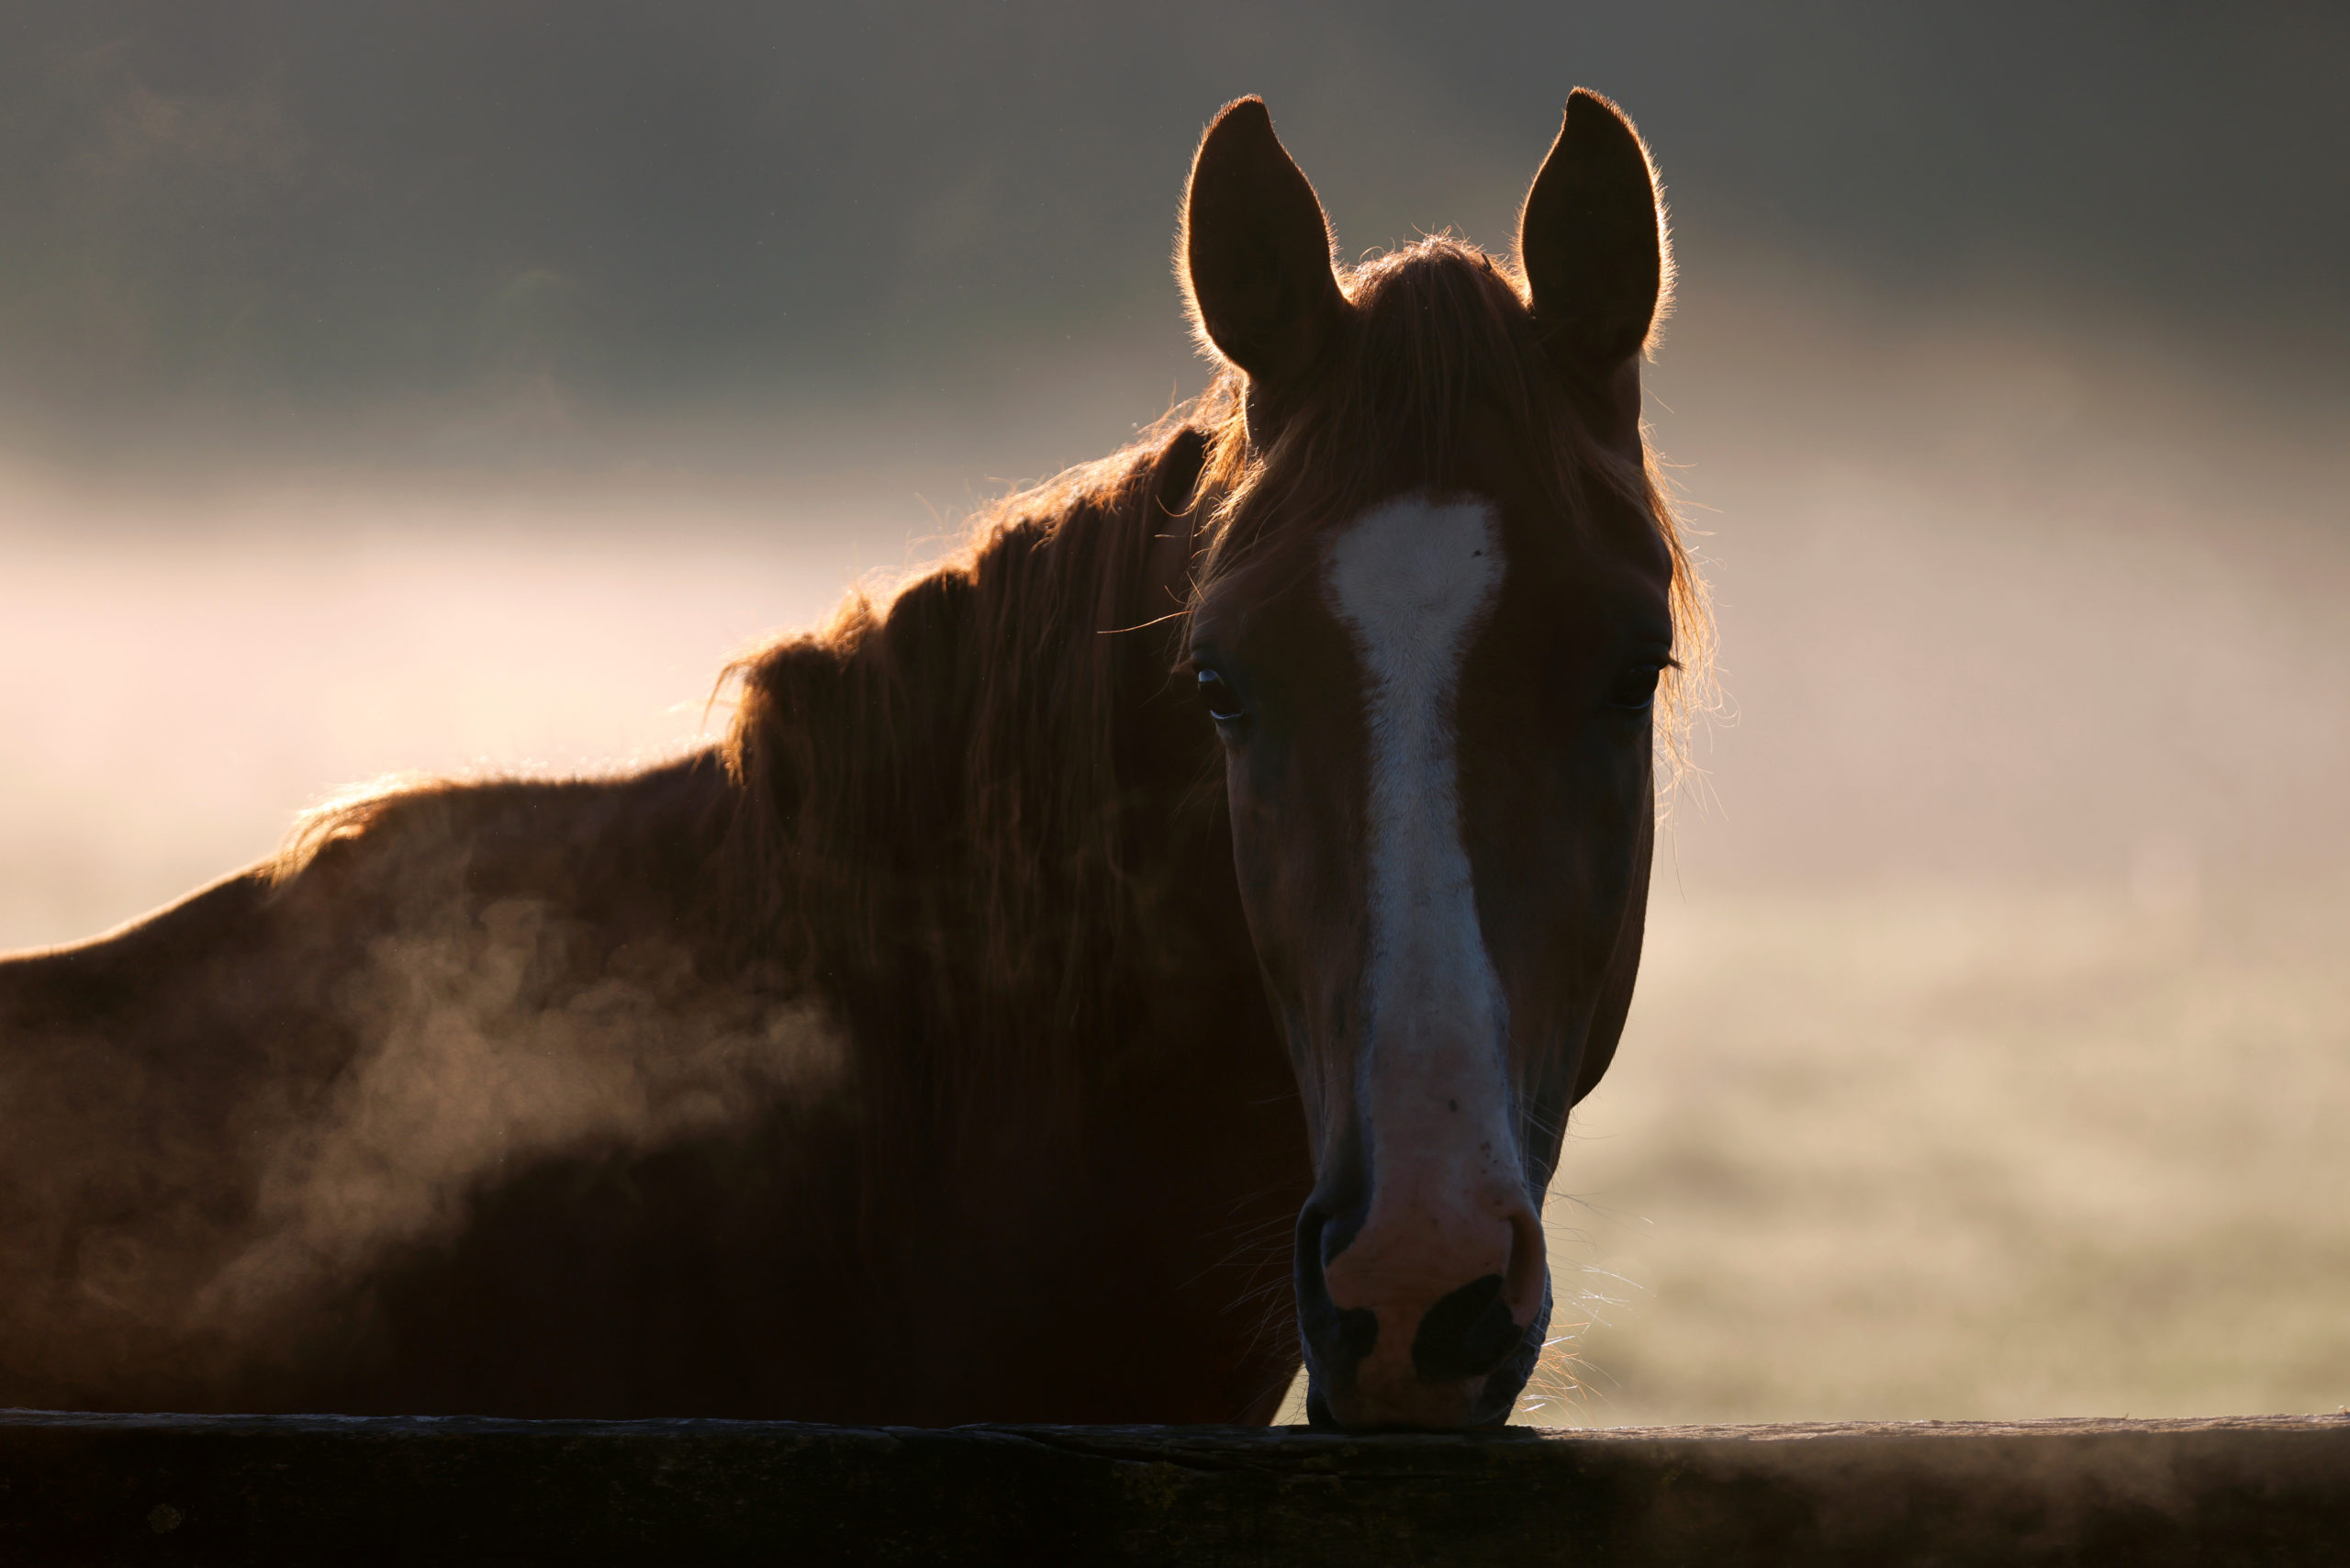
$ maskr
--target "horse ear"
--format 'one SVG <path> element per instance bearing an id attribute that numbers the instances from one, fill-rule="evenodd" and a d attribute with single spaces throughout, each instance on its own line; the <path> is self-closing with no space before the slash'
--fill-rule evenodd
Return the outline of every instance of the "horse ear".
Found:
<path id="1" fill-rule="evenodd" d="M 1643 347 L 1665 304 L 1671 269 L 1668 243 L 1650 160 L 1636 129 L 1613 102 L 1579 86 L 1570 95 L 1561 130 L 1530 189 L 1521 213 L 1517 254 L 1531 294 L 1531 309 L 1556 359 L 1571 373 L 1605 382 Z"/>
<path id="2" fill-rule="evenodd" d="M 1332 241 L 1326 217 L 1312 185 L 1279 141 L 1262 100 L 1252 95 L 1227 105 L 1203 136 L 1188 184 L 1178 266 L 1197 330 L 1215 351 L 1268 388 L 1293 384 L 1313 366 L 1347 307 L 1332 267 Z"/>

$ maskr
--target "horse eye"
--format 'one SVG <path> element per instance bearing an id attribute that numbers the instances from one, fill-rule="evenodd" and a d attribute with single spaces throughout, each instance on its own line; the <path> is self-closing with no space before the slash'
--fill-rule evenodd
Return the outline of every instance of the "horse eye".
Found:
<path id="1" fill-rule="evenodd" d="M 1211 717 L 1220 724 L 1230 724 L 1246 717 L 1246 711 L 1237 695 L 1219 673 L 1212 669 L 1203 668 L 1197 672 L 1197 690 Z"/>
<path id="2" fill-rule="evenodd" d="M 1627 670 L 1618 677 L 1607 699 L 1609 705 L 1618 709 L 1634 711 L 1645 711 L 1652 706 L 1662 666 L 1655 665 L 1643 665 Z"/>

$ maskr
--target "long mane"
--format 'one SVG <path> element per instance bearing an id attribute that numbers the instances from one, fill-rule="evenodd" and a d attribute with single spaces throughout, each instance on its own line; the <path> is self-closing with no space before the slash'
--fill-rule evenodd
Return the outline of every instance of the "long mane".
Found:
<path id="1" fill-rule="evenodd" d="M 735 663 L 738 703 L 721 754 L 740 797 L 721 866 L 738 930 L 792 980 L 877 1003 L 920 975 L 927 995 L 888 999 L 892 1011 L 921 1005 L 974 1051 L 997 1032 L 970 1011 L 989 995 L 1049 1003 L 1024 1015 L 1109 1026 L 1101 984 L 1125 958 L 1148 846 L 1138 845 L 1135 798 L 1152 762 L 1145 704 L 1167 692 L 1185 582 L 1153 583 L 1154 562 L 1184 559 L 1187 502 L 1204 461 L 1206 438 L 1184 409 L 1125 450 L 994 504 L 952 558 L 880 598 L 855 593 L 821 632 L 782 640 Z"/>

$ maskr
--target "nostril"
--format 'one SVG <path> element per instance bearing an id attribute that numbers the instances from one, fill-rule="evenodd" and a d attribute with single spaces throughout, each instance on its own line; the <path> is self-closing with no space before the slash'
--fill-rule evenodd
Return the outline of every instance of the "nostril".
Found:
<path id="1" fill-rule="evenodd" d="M 1379 1324 L 1376 1313 L 1369 1308 L 1338 1309 L 1335 1314 L 1330 1347 L 1339 1363 L 1350 1366 L 1370 1357 L 1375 1350 L 1379 1335 Z"/>
<path id="2" fill-rule="evenodd" d="M 1424 1379 L 1449 1382 L 1482 1376 L 1501 1364 L 1516 1349 L 1526 1331 L 1515 1319 L 1505 1299 L 1505 1278 L 1499 1273 L 1487 1275 L 1452 1291 L 1425 1313 L 1415 1338 L 1411 1353 L 1415 1371 Z"/>
<path id="3" fill-rule="evenodd" d="M 1490 1374 L 1522 1350 L 1529 1324 L 1541 1316 L 1547 1280 L 1545 1251 L 1539 1218 L 1530 1209 L 1508 1215 L 1508 1251 L 1503 1272 L 1483 1275 L 1441 1298 L 1423 1314 L 1412 1344 L 1412 1363 L 1419 1377 L 1435 1381 L 1459 1381 Z"/>

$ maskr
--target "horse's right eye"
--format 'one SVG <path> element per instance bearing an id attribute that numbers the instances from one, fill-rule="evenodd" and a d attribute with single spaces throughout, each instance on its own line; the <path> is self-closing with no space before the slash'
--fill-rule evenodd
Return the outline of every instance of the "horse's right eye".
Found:
<path id="1" fill-rule="evenodd" d="M 1236 724 L 1246 718 L 1246 710 L 1237 696 L 1218 672 L 1210 668 L 1201 668 L 1196 674 L 1197 690 L 1211 717 L 1221 726 Z"/>

